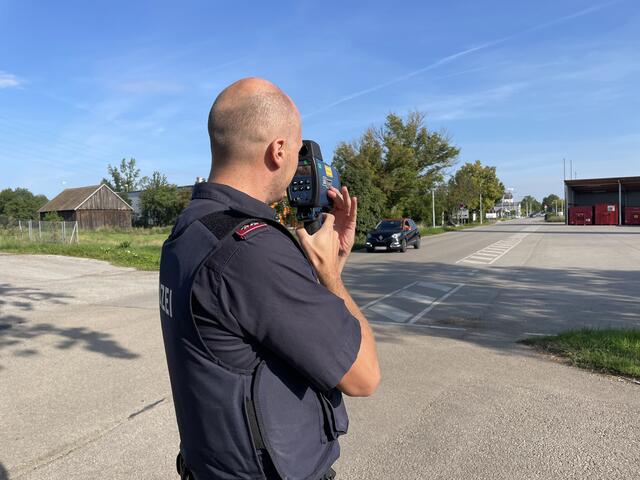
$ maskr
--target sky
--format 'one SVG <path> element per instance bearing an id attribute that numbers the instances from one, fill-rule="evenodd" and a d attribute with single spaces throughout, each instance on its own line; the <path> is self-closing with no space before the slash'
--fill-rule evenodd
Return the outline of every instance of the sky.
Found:
<path id="1" fill-rule="evenodd" d="M 158 170 L 178 185 L 192 184 L 197 176 L 208 176 L 210 165 L 207 114 L 218 92 L 237 79 L 258 75 L 274 82 L 293 98 L 303 116 L 303 137 L 317 141 L 328 161 L 339 142 L 356 140 L 369 126 L 380 126 L 389 112 L 404 115 L 415 110 L 425 113 L 427 129 L 446 132 L 461 151 L 457 166 L 477 160 L 497 168 L 497 175 L 518 197 L 562 192 L 563 160 L 576 178 L 640 175 L 640 3 L 636 0 L 601 1 L 587 0 L 511 0 L 292 2 L 172 1 L 63 1 L 0 0 L 0 189 L 22 187 L 52 197 L 65 188 L 95 184 L 107 175 L 107 166 L 134 156 L 144 176 Z"/>

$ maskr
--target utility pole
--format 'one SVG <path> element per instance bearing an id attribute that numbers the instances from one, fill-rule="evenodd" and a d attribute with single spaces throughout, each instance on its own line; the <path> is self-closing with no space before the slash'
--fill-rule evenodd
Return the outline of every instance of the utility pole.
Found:
<path id="1" fill-rule="evenodd" d="M 480 192 L 480 223 L 482 226 L 483 222 L 483 213 L 482 196 L 482 192 Z"/>
<path id="2" fill-rule="evenodd" d="M 436 190 L 432 189 L 432 220 L 433 228 L 437 227 L 436 226 L 435 213 L 435 191 Z"/>
<path id="3" fill-rule="evenodd" d="M 571 158 L 570 161 L 570 179 L 573 179 L 573 163 Z"/>

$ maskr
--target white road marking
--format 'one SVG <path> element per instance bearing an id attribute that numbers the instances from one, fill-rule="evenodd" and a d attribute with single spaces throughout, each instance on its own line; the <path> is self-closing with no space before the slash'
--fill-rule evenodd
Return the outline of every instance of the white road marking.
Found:
<path id="1" fill-rule="evenodd" d="M 369 309 L 395 322 L 406 322 L 407 319 L 411 318 L 412 314 L 401 309 L 383 303 L 379 303 L 368 308 Z"/>
<path id="2" fill-rule="evenodd" d="M 522 240 L 528 236 L 530 232 L 535 231 L 540 227 L 538 225 L 533 227 L 525 227 L 524 232 L 513 235 L 507 239 L 501 240 L 494 243 L 457 261 L 456 263 L 465 263 L 491 265 L 522 242 Z"/>
<path id="3" fill-rule="evenodd" d="M 524 332 L 523 333 L 524 335 L 541 336 L 548 336 L 551 334 L 542 333 Z"/>
<path id="4" fill-rule="evenodd" d="M 403 287 L 383 296 L 379 298 L 368 303 L 362 307 L 360 308 L 363 310 L 368 308 L 383 300 L 392 296 L 404 290 L 409 288 L 414 285 L 418 283 L 419 282 L 413 282 Z"/>
<path id="5" fill-rule="evenodd" d="M 405 298 L 419 303 L 424 303 L 429 304 L 436 300 L 434 298 L 426 295 L 420 294 L 410 290 L 403 290 L 396 295 L 399 297 Z"/>
<path id="6" fill-rule="evenodd" d="M 460 284 L 457 286 L 442 297 L 437 300 L 416 315 L 411 318 L 407 323 L 409 324 L 413 324 L 430 311 L 449 297 L 455 293 L 466 284 Z"/>
<path id="7" fill-rule="evenodd" d="M 449 287 L 435 283 L 430 282 L 426 282 L 420 281 L 421 282 L 417 282 L 418 286 L 426 288 L 434 289 L 439 290 L 445 292 L 451 291 L 451 287 Z"/>
<path id="8" fill-rule="evenodd" d="M 466 331 L 466 328 L 458 327 L 451 327 L 443 326 L 428 324 L 411 324 L 411 325 L 404 323 L 371 320 L 370 323 L 381 325 L 387 325 L 391 324 L 402 325 L 406 327 L 417 328 L 424 328 L 445 330 L 462 331 Z"/>
<path id="9" fill-rule="evenodd" d="M 419 325 L 415 325 L 417 326 L 435 329 L 448 330 L 462 331 L 466 331 L 466 328 L 458 327 L 454 327 L 440 326 L 434 325 L 423 324 Z"/>

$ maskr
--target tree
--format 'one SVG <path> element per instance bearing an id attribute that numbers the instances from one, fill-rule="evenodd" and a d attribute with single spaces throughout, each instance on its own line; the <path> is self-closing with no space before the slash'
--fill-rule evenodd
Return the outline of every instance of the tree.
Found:
<path id="1" fill-rule="evenodd" d="M 16 188 L 15 190 L 9 189 L 4 189 L 0 194 L 0 214 L 15 219 L 37 219 L 38 215 L 37 210 L 47 203 L 48 199 L 43 195 L 35 195 L 25 188 Z"/>
<path id="2" fill-rule="evenodd" d="M 451 214 L 457 210 L 461 204 L 470 210 L 480 211 L 480 195 L 482 195 L 482 211 L 485 212 L 492 207 L 501 198 L 504 191 L 504 186 L 497 176 L 496 171 L 496 167 L 483 166 L 479 159 L 472 163 L 467 163 L 460 168 L 449 180 L 449 192 L 448 211 Z"/>
<path id="3" fill-rule="evenodd" d="M 452 166 L 459 153 L 459 149 L 451 144 L 451 140 L 445 133 L 430 132 L 424 124 L 424 114 L 412 112 L 404 119 L 392 113 L 387 116 L 384 125 L 378 129 L 368 128 L 356 142 L 339 144 L 334 154 L 333 163 L 342 178 L 342 183 L 348 186 L 352 194 L 358 196 L 359 216 L 357 230 L 359 238 L 383 216 L 411 216 L 418 221 L 426 221 L 431 219 L 431 191 L 443 178 L 444 171 Z"/>
<path id="4" fill-rule="evenodd" d="M 101 183 L 108 185 L 113 190 L 116 192 L 128 203 L 130 202 L 127 192 L 136 190 L 140 184 L 139 180 L 140 174 L 140 170 L 136 166 L 136 162 L 135 158 L 130 158 L 128 161 L 123 158 L 119 166 L 114 167 L 109 164 L 107 168 L 110 179 L 103 178 Z"/>
<path id="5" fill-rule="evenodd" d="M 542 206 L 540 202 L 536 200 L 533 196 L 528 195 L 523 197 L 521 201 L 521 207 L 524 212 L 529 214 L 541 211 L 542 210 Z"/>
<path id="6" fill-rule="evenodd" d="M 542 203 L 542 208 L 546 211 L 556 211 L 556 207 L 558 212 L 563 211 L 564 203 L 563 199 L 561 199 L 558 195 L 554 194 L 550 194 L 543 198 Z"/>
<path id="7" fill-rule="evenodd" d="M 146 225 L 167 225 L 173 223 L 181 210 L 182 210 L 184 201 L 179 197 L 177 186 L 168 182 L 166 176 L 155 170 L 151 177 L 144 177 L 141 181 L 141 185 L 144 191 L 140 195 L 140 201 L 143 220 Z"/>
<path id="8" fill-rule="evenodd" d="M 334 154 L 333 164 L 340 174 L 342 184 L 348 186 L 350 195 L 358 197 L 358 213 L 356 231 L 357 237 L 359 241 L 363 240 L 365 233 L 379 221 L 385 208 L 386 196 L 378 186 L 376 179 L 376 173 L 379 169 L 381 164 L 381 149 L 375 138 L 374 131 L 369 128 L 362 137 L 359 143 L 350 144 L 342 143 L 338 146 Z"/>
<path id="9" fill-rule="evenodd" d="M 459 153 L 459 148 L 455 147 L 446 133 L 429 132 L 424 124 L 425 114 L 418 112 L 412 112 L 404 119 L 392 113 L 388 115 L 385 124 L 379 131 L 378 135 L 383 148 L 381 188 L 387 197 L 386 212 L 394 216 L 413 216 L 416 221 L 426 220 L 431 217 L 429 194 L 434 185 L 443 179 L 443 172 L 453 165 Z"/>

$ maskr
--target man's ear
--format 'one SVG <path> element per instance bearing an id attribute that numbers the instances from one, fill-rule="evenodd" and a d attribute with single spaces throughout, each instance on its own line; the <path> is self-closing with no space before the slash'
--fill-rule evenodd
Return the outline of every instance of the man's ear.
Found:
<path id="1" fill-rule="evenodd" d="M 285 147 L 286 141 L 282 138 L 276 139 L 268 145 L 265 157 L 265 161 L 269 170 L 274 171 L 280 169 L 284 167 L 286 163 L 286 154 Z"/>

